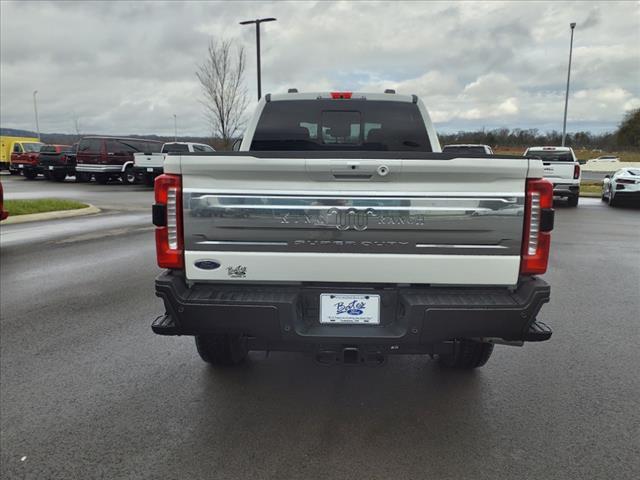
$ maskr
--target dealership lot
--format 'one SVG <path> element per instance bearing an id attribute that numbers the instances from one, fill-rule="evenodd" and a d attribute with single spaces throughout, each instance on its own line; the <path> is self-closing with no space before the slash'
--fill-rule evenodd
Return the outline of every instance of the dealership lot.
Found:
<path id="1" fill-rule="evenodd" d="M 640 309 L 640 211 L 629 208 L 610 209 L 597 199 L 581 199 L 577 210 L 558 205 L 548 280 L 552 286 L 552 302 L 543 308 L 541 317 L 555 330 L 551 341 L 518 348 L 499 346 L 487 366 L 473 373 L 444 371 L 424 357 L 397 357 L 381 368 L 322 367 L 297 354 L 251 354 L 249 363 L 237 369 L 213 371 L 198 359 L 191 337 L 165 338 L 151 334 L 150 322 L 164 310 L 153 292 L 153 279 L 157 272 L 149 209 L 154 194 L 147 187 L 43 182 L 2 176 L 6 198 L 60 197 L 87 201 L 105 210 L 97 216 L 1 227 L 2 290 L 0 424 L 2 478 L 316 478 L 532 478 L 637 478 L 640 474 L 638 438 L 640 382 L 635 367 L 640 364 L 638 313 Z"/>

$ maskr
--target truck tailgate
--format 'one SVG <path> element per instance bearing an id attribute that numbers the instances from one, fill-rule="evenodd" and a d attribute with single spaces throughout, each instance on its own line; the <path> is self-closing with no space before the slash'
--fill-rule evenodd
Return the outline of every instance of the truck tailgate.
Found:
<path id="1" fill-rule="evenodd" d="M 136 167 L 147 168 L 161 168 L 163 165 L 165 157 L 165 153 L 134 153 L 134 164 Z"/>
<path id="2" fill-rule="evenodd" d="M 250 153 L 168 156 L 164 172 L 182 174 L 185 266 L 187 280 L 194 281 L 358 282 L 485 285 L 515 285 L 518 278 L 523 226 L 525 185 L 529 164 L 527 158 L 455 158 L 442 154 L 427 154 L 420 158 L 391 158 L 378 152 L 358 153 L 365 158 L 350 156 L 325 158 L 305 152 L 279 157 Z"/>
<path id="3" fill-rule="evenodd" d="M 562 181 L 572 181 L 574 176 L 575 163 L 566 161 L 545 161 L 543 162 L 544 168 L 544 177 L 555 183 Z"/>

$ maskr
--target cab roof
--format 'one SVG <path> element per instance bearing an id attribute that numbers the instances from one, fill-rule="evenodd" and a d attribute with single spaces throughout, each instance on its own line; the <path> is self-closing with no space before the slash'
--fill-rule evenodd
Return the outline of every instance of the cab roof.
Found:
<path id="1" fill-rule="evenodd" d="M 570 147 L 554 146 L 533 146 L 535 147 L 530 147 L 526 150 L 531 151 L 550 151 L 567 152 L 571 152 L 572 148 Z"/>
<path id="2" fill-rule="evenodd" d="M 330 91 L 328 92 L 305 92 L 303 93 L 295 92 L 279 94 L 268 94 L 264 97 L 266 102 L 273 101 L 302 100 L 310 100 L 333 99 L 339 101 L 345 99 L 364 100 L 387 101 L 417 103 L 417 95 L 405 95 L 393 93 L 365 92 L 339 91 Z"/>

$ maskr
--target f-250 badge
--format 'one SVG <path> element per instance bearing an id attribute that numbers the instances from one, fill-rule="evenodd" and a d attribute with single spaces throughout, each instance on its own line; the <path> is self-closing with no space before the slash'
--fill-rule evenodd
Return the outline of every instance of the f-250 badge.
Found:
<path id="1" fill-rule="evenodd" d="M 246 272 L 247 268 L 245 266 L 239 265 L 235 267 L 227 267 L 228 276 L 232 277 L 233 278 L 243 278 L 246 276 Z"/>

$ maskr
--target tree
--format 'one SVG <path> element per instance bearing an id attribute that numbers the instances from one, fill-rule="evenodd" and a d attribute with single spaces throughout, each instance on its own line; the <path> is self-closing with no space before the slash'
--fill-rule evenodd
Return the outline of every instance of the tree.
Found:
<path id="1" fill-rule="evenodd" d="M 196 75 L 201 85 L 203 96 L 202 104 L 205 108 L 205 113 L 214 135 L 221 139 L 224 146 L 229 147 L 231 143 L 239 134 L 244 124 L 244 115 L 248 102 L 246 89 L 244 85 L 245 61 L 245 53 L 243 47 L 236 48 L 232 40 L 221 40 L 211 39 L 209 45 L 206 59 L 198 68 Z"/>
<path id="2" fill-rule="evenodd" d="M 80 119 L 76 112 L 72 112 L 72 117 L 74 129 L 79 140 L 81 138 L 82 134 L 81 135 L 80 123 Z"/>
<path id="3" fill-rule="evenodd" d="M 629 111 L 626 113 L 620 125 L 616 135 L 618 145 L 623 146 L 640 147 L 640 108 Z"/>

